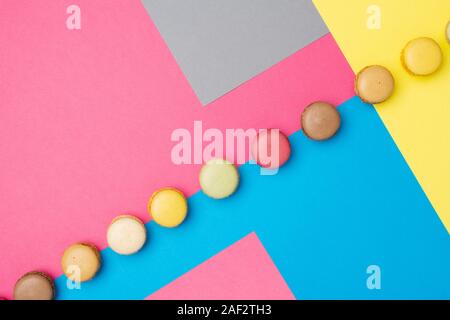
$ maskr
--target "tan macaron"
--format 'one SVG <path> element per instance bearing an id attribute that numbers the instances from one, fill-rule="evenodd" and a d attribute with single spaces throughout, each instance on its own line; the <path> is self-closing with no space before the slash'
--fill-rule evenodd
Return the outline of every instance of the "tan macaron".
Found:
<path id="1" fill-rule="evenodd" d="M 355 91 L 356 95 L 360 97 L 363 101 L 367 103 L 374 104 L 381 103 L 385 101 L 392 95 L 395 86 L 395 82 L 393 77 L 390 71 L 386 68 L 382 66 L 378 65 L 373 65 L 363 68 L 357 75 L 355 81 Z"/>
<path id="2" fill-rule="evenodd" d="M 101 265 L 101 261 L 100 254 L 97 248 L 93 245 L 85 243 L 75 243 L 66 249 L 63 255 L 61 263 L 64 274 L 70 279 L 74 281 L 84 282 L 89 280 L 93 278 L 99 270 Z"/>
<path id="3" fill-rule="evenodd" d="M 112 250 L 119 254 L 126 255 L 130 255 L 136 253 L 142 248 L 146 241 L 146 229 L 144 223 L 137 217 L 130 215 L 122 215 L 113 219 L 107 230 L 107 240 L 108 244 Z"/>
<path id="4" fill-rule="evenodd" d="M 55 287 L 53 281 L 50 276 L 43 272 L 33 271 L 34 272 L 29 272 L 24 275 L 17 281 L 15 285 L 13 294 L 14 300 L 52 300 L 55 295 Z"/>
<path id="5" fill-rule="evenodd" d="M 306 136 L 311 139 L 319 141 L 326 140 L 334 136 L 340 128 L 341 118 L 337 109 L 331 104 L 324 102 L 315 102 L 306 107 L 301 116 L 301 121 L 302 129 Z"/>

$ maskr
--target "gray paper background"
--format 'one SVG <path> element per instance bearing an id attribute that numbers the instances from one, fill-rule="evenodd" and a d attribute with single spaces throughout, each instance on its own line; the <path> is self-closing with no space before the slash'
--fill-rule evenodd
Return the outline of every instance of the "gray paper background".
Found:
<path id="1" fill-rule="evenodd" d="M 328 30 L 319 14 L 310 0 L 142 0 L 142 2 L 203 105 L 209 103 L 317 39 L 326 34 Z"/>

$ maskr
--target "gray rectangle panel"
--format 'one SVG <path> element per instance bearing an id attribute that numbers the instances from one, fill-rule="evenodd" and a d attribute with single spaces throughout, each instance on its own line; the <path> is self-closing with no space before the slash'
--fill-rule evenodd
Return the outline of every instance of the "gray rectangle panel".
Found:
<path id="1" fill-rule="evenodd" d="M 209 103 L 329 32 L 311 0 L 142 0 L 142 2 L 203 105 Z"/>

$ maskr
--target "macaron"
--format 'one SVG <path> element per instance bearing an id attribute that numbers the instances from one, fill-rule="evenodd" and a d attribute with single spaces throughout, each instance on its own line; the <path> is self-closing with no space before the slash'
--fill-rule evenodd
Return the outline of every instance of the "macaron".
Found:
<path id="1" fill-rule="evenodd" d="M 450 20 L 447 24 L 446 29 L 446 37 L 448 42 L 450 43 Z"/>
<path id="2" fill-rule="evenodd" d="M 188 208 L 187 201 L 183 193 L 177 189 L 168 187 L 157 190 L 151 197 L 148 204 L 148 211 L 153 220 L 158 224 L 165 227 L 171 228 L 179 226 L 186 218 Z"/>
<path id="3" fill-rule="evenodd" d="M 208 196 L 215 199 L 222 199 L 231 196 L 236 190 L 239 184 L 239 173 L 235 166 L 229 161 L 222 159 L 211 159 L 201 168 L 199 176 L 199 181 L 202 191 Z"/>
<path id="4" fill-rule="evenodd" d="M 315 102 L 306 107 L 301 116 L 301 121 L 302 129 L 306 136 L 314 140 L 320 141 L 329 139 L 334 136 L 339 129 L 341 122 L 341 118 L 339 113 L 337 109 L 332 105 L 328 103 L 324 102 Z"/>
<path id="5" fill-rule="evenodd" d="M 144 223 L 137 217 L 129 215 L 122 215 L 113 219 L 107 230 L 107 241 L 110 248 L 117 253 L 123 255 L 130 255 L 136 253 L 142 248 L 146 241 L 146 229 Z"/>
<path id="6" fill-rule="evenodd" d="M 413 75 L 424 76 L 432 74 L 437 71 L 442 63 L 443 57 L 441 49 L 438 43 L 433 39 L 426 37 L 421 37 L 408 42 L 402 52 L 402 56 L 401 60 L 404 67 L 409 73 Z"/>
<path id="7" fill-rule="evenodd" d="M 252 157 L 255 162 L 262 167 L 270 169 L 275 169 L 281 167 L 289 160 L 291 152 L 291 147 L 288 138 L 278 129 L 266 129 L 260 131 L 256 136 L 252 142 L 251 149 Z"/>
<path id="8" fill-rule="evenodd" d="M 356 95 L 360 97 L 364 102 L 372 104 L 381 103 L 387 100 L 392 94 L 394 90 L 395 82 L 393 77 L 390 71 L 386 68 L 382 66 L 378 65 L 374 65 L 363 68 L 358 74 L 355 79 L 355 91 Z"/>
<path id="9" fill-rule="evenodd" d="M 17 281 L 15 285 L 13 294 L 14 300 L 52 300 L 55 295 L 55 288 L 54 283 L 50 276 L 43 272 L 33 271 L 34 272 L 29 272 L 24 275 Z"/>
<path id="10" fill-rule="evenodd" d="M 67 248 L 64 252 L 61 262 L 63 273 L 70 279 L 74 281 L 84 282 L 92 279 L 96 274 L 100 268 L 101 262 L 100 254 L 97 248 L 93 245 L 85 243 L 75 243 Z"/>

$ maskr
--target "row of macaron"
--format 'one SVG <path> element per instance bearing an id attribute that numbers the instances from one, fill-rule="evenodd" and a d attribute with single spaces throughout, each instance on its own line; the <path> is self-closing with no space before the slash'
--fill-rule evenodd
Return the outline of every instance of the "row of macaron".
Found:
<path id="1" fill-rule="evenodd" d="M 202 166 L 199 175 L 199 181 L 202 191 L 208 196 L 215 199 L 223 199 L 229 197 L 237 190 L 240 178 L 237 168 L 229 161 L 222 159 L 212 159 Z M 114 218 L 107 229 L 106 236 L 109 247 L 115 252 L 122 255 L 129 255 L 137 253 L 146 243 L 147 233 L 144 223 L 137 217 L 130 215 L 121 215 Z M 148 203 L 148 211 L 153 221 L 162 227 L 173 228 L 179 226 L 186 218 L 188 211 L 188 204 L 185 196 L 179 189 L 168 187 L 160 189 L 153 193 Z M 101 258 L 100 251 L 92 244 L 79 242 L 70 246 L 64 251 L 61 262 L 63 272 L 70 280 L 82 282 L 91 280 L 101 268 Z M 319 101 L 311 104 L 305 108 L 301 115 L 301 126 L 304 134 L 312 140 L 321 141 L 329 139 L 337 133 L 341 124 L 341 119 L 338 109 L 329 103 Z M 402 53 L 401 63 L 410 74 L 424 76 L 436 72 L 442 63 L 442 52 L 437 42 L 430 38 L 421 37 L 410 41 L 405 47 Z M 274 169 L 283 166 L 289 159 L 291 152 L 291 148 L 288 138 L 280 130 L 270 129 L 258 132 L 251 145 L 253 159 L 262 167 Z M 365 102 L 372 104 L 383 103 L 393 94 L 395 81 L 390 71 L 385 67 L 378 65 L 372 65 L 362 69 L 355 77 L 355 93 Z M 50 276 L 43 272 L 33 271 L 25 274 L 16 283 L 13 295 L 14 299 L 21 300 L 52 300 L 55 296 L 55 285 Z M 273 154 L 274 150 L 279 156 L 276 163 L 263 155 Z"/>
<path id="2" fill-rule="evenodd" d="M 409 41 L 401 52 L 401 64 L 408 73 L 413 76 L 428 76 L 433 74 L 438 71 L 442 64 L 443 60 L 443 55 L 442 50 L 438 43 L 433 39 L 428 37 L 421 37 Z M 372 65 L 361 70 L 357 75 L 355 83 L 355 92 L 363 101 L 372 104 L 376 104 L 381 103 L 390 98 L 394 90 L 395 82 L 393 75 L 386 67 L 379 65 Z M 450 22 L 447 27 L 449 30 Z"/>
<path id="3" fill-rule="evenodd" d="M 147 232 L 144 222 L 134 215 L 119 215 L 112 220 L 107 229 L 106 234 L 107 243 L 111 250 L 121 255 L 131 255 L 140 251 L 147 241 Z M 235 193 L 238 188 L 240 179 L 239 172 L 234 164 L 224 159 L 215 158 L 206 162 L 199 171 L 199 182 L 203 193 L 214 199 L 224 199 Z M 174 228 L 183 223 L 188 213 L 188 202 L 182 191 L 172 187 L 165 187 L 154 192 L 148 201 L 148 212 L 152 220 L 161 227 Z M 96 246 L 90 243 L 79 242 L 69 246 L 64 252 L 61 259 L 62 272 L 73 281 L 83 282 L 91 280 L 100 270 L 102 261 L 100 252 Z M 261 168 L 274 169 L 282 166 L 290 159 L 291 147 L 288 137 L 276 129 L 267 129 L 259 132 L 254 138 L 251 144 L 252 157 Z M 313 140 L 325 140 L 333 137 L 340 127 L 340 114 L 333 105 L 323 102 L 315 102 L 308 106 L 302 114 L 301 121 L 304 133 Z M 25 274 L 16 282 L 13 294 L 14 300 L 52 300 L 55 296 L 55 284 L 49 275 L 40 271 L 33 271 Z M 276 161 L 265 155 L 278 154 Z"/>

